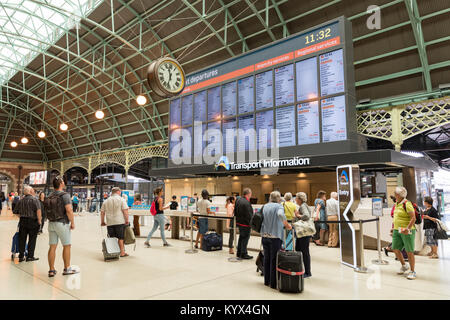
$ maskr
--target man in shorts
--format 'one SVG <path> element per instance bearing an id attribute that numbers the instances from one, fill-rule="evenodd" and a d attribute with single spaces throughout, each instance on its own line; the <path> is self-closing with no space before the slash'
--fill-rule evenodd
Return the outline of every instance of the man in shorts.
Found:
<path id="1" fill-rule="evenodd" d="M 71 231 L 75 229 L 74 218 L 71 198 L 68 193 L 64 192 L 65 184 L 62 177 L 58 176 L 53 181 L 54 192 L 47 197 L 44 204 L 49 222 L 48 226 L 49 238 L 49 243 L 50 247 L 48 253 L 48 258 L 49 268 L 48 277 L 54 277 L 57 272 L 54 265 L 55 263 L 56 250 L 58 243 L 60 240 L 63 247 L 63 256 L 64 266 L 63 275 L 71 275 L 80 272 L 70 266 L 71 254 Z"/>
<path id="2" fill-rule="evenodd" d="M 121 253 L 120 252 L 120 257 L 125 257 L 129 255 L 125 251 L 124 240 L 125 228 L 129 223 L 129 219 L 128 210 L 129 208 L 125 199 L 121 197 L 121 190 L 118 186 L 111 189 L 111 196 L 107 200 L 103 202 L 101 209 L 101 226 L 107 226 L 108 233 L 109 237 L 114 237 L 118 238 L 118 241 Z M 106 218 L 106 224 L 105 221 L 105 216 Z"/>
<path id="3" fill-rule="evenodd" d="M 394 210 L 394 226 L 392 238 L 392 248 L 398 260 L 401 262 L 402 266 L 398 273 L 398 274 L 402 275 L 408 272 L 407 279 L 412 280 L 416 279 L 414 250 L 415 242 L 415 234 L 416 230 L 415 225 L 415 210 L 411 202 L 406 199 L 407 195 L 407 190 L 403 187 L 397 187 L 395 190 L 395 196 L 396 200 Z M 403 247 L 407 253 L 410 266 L 409 268 L 406 263 L 401 252 Z"/>

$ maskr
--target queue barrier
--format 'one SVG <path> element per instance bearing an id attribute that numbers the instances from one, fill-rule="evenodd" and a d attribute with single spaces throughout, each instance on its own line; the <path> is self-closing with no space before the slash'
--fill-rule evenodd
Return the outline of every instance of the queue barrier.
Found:
<path id="1" fill-rule="evenodd" d="M 193 235 L 194 224 L 193 219 L 194 217 L 198 217 L 210 219 L 227 220 L 232 220 L 233 222 L 234 237 L 233 246 L 232 248 L 234 249 L 236 244 L 236 234 L 237 236 L 236 227 L 236 221 L 235 217 L 207 215 L 197 214 L 191 212 L 190 214 L 191 222 L 190 234 L 191 242 L 191 248 L 185 251 L 185 253 L 191 254 L 196 253 L 199 251 L 198 250 L 194 248 Z M 232 257 L 228 258 L 229 263 L 230 262 L 237 262 L 241 261 L 239 258 L 235 257 Z"/>
<path id="2" fill-rule="evenodd" d="M 369 270 L 365 267 L 364 252 L 364 241 L 363 224 L 370 222 L 377 222 L 377 249 L 379 257 L 371 262 L 375 264 L 382 265 L 386 265 L 389 263 L 382 259 L 381 246 L 380 223 L 379 217 L 371 219 L 365 220 L 357 220 L 351 221 L 343 220 L 331 221 L 327 221 L 317 220 L 313 222 L 317 223 L 355 223 L 359 224 L 360 244 L 361 242 L 360 248 L 361 266 L 355 269 L 356 272 L 365 273 Z"/>

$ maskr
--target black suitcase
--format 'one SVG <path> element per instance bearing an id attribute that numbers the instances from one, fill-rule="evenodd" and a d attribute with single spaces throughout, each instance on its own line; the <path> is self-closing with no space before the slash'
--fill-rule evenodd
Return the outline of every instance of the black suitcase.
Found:
<path id="1" fill-rule="evenodd" d="M 295 236 L 294 238 L 294 251 L 279 251 L 277 255 L 276 266 L 277 264 L 277 287 L 280 292 L 299 293 L 303 291 L 304 287 L 304 277 L 303 262 L 302 253 L 295 251 Z"/>
<path id="2" fill-rule="evenodd" d="M 260 272 L 262 277 L 264 274 L 264 255 L 263 251 L 260 251 L 256 260 L 256 264 L 257 268 L 256 272 Z"/>

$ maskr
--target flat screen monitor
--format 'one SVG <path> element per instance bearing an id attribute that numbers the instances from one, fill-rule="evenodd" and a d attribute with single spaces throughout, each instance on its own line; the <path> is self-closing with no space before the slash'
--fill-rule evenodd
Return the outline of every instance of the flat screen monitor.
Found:
<path id="1" fill-rule="evenodd" d="M 238 104 L 239 114 L 242 114 L 254 111 L 254 76 L 249 77 L 238 80 Z"/>
<path id="2" fill-rule="evenodd" d="M 36 172 L 31 172 L 29 178 L 29 184 L 32 185 L 42 185 L 47 183 L 47 171 L 40 171 Z"/>

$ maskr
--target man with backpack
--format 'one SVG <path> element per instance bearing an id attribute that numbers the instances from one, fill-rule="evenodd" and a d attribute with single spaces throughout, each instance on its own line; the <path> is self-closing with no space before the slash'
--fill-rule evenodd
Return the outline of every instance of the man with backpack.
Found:
<path id="1" fill-rule="evenodd" d="M 406 279 L 412 280 L 416 279 L 414 250 L 415 242 L 415 234 L 416 230 L 415 226 L 416 220 L 416 212 L 417 210 L 412 202 L 406 199 L 407 191 L 404 187 L 397 187 L 395 190 L 395 197 L 396 201 L 394 207 L 394 227 L 392 235 L 392 248 L 397 258 L 401 263 L 402 266 L 398 273 L 399 275 L 403 275 L 410 269 Z M 401 251 L 405 247 L 408 257 L 410 268 L 405 262 Z"/>
<path id="2" fill-rule="evenodd" d="M 29 186 L 24 186 L 24 198 L 22 199 L 15 205 L 13 213 L 20 216 L 18 241 L 19 243 L 19 262 L 23 262 L 26 249 L 27 237 L 28 239 L 28 253 L 26 261 L 35 261 L 40 259 L 33 256 L 35 249 L 37 236 L 42 222 L 42 214 L 41 205 L 38 199 L 34 196 L 34 192 L 33 188 Z"/>
<path id="3" fill-rule="evenodd" d="M 69 194 L 63 191 L 66 186 L 62 177 L 58 176 L 53 181 L 54 192 L 49 195 L 45 200 L 44 205 L 48 220 L 49 244 L 50 247 L 48 253 L 49 270 L 48 275 L 50 277 L 54 277 L 57 272 L 54 265 L 58 240 L 60 240 L 63 247 L 63 256 L 64 266 L 63 275 L 70 275 L 80 272 L 70 267 L 71 251 L 71 230 L 75 230 L 74 217 L 71 198 Z"/>

